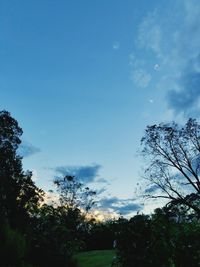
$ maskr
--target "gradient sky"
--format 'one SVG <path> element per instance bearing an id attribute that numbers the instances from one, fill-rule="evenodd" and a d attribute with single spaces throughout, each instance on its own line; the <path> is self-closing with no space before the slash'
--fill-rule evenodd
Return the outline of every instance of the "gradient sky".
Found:
<path id="1" fill-rule="evenodd" d="M 142 209 L 135 195 L 135 188 L 141 180 L 140 174 L 143 160 L 137 156 L 140 148 L 140 140 L 147 125 L 165 121 L 175 120 L 181 123 L 190 116 L 198 118 L 200 109 L 200 0 L 194 0 L 152 1 L 140 0 L 41 0 L 0 0 L 0 109 L 6 109 L 16 118 L 24 131 L 23 142 L 20 152 L 24 157 L 24 168 L 32 170 L 37 184 L 46 190 L 52 188 L 52 180 L 57 175 L 74 174 L 92 187 L 102 192 L 101 206 L 126 215 L 131 211 Z M 147 203 L 144 210 L 148 211 Z"/>

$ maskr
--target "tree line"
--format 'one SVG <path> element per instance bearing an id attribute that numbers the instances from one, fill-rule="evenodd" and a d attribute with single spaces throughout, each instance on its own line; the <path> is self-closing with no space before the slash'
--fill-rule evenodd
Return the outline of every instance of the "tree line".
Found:
<path id="1" fill-rule="evenodd" d="M 18 123 L 7 111 L 1 111 L 0 114 L 0 242 L 1 266 L 10 267 L 21 267 L 66 266 L 73 266 L 72 257 L 74 252 L 84 248 L 84 240 L 90 224 L 90 220 L 86 220 L 87 214 L 94 203 L 95 192 L 86 187 L 73 176 L 60 177 L 55 179 L 54 183 L 59 194 L 59 201 L 56 206 L 46 204 L 44 200 L 45 192 L 36 186 L 32 179 L 32 173 L 29 171 L 24 171 L 22 165 L 22 157 L 18 155 L 18 149 L 21 142 L 21 136 L 23 132 Z"/>
<path id="2" fill-rule="evenodd" d="M 144 178 L 146 186 L 143 194 L 150 199 L 165 199 L 167 202 L 163 208 L 156 209 L 151 216 L 143 215 L 138 215 L 125 222 L 117 234 L 118 246 L 118 259 L 120 266 L 127 267 L 185 267 L 189 266 L 194 267 L 200 266 L 200 198 L 200 126 L 196 120 L 190 118 L 183 127 L 174 122 L 170 123 L 162 123 L 155 125 L 147 126 L 144 136 L 141 140 L 142 148 L 142 152 L 145 162 L 145 167 Z"/>
<path id="3" fill-rule="evenodd" d="M 200 225 L 199 221 L 200 213 L 200 180 L 199 176 L 200 166 L 200 126 L 196 120 L 190 118 L 185 125 L 181 126 L 173 122 L 172 123 L 147 126 L 145 133 L 141 141 L 142 145 L 142 154 L 145 159 L 145 183 L 144 196 L 168 201 L 163 208 L 156 209 L 152 215 L 139 214 L 129 219 L 121 217 L 103 222 L 98 222 L 92 217 L 88 215 L 95 202 L 96 193 L 73 176 L 58 177 L 53 181 L 59 197 L 57 205 L 48 204 L 44 201 L 45 192 L 36 186 L 32 179 L 32 172 L 23 170 L 22 158 L 18 153 L 18 149 L 21 143 L 22 129 L 8 111 L 0 111 L 0 243 L 1 267 L 43 267 L 47 266 L 70 267 L 76 266 L 73 255 L 78 251 L 98 249 L 113 249 L 113 240 L 116 240 L 116 250 L 117 256 L 113 261 L 113 266 L 130 267 L 184 267 L 188 266 L 195 267 L 200 266 Z"/>

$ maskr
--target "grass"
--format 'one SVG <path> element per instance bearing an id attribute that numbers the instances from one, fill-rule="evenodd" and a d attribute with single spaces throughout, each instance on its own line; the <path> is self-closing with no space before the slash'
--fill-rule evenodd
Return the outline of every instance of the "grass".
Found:
<path id="1" fill-rule="evenodd" d="M 111 265 L 113 258 L 115 255 L 115 251 L 113 250 L 95 250 L 93 251 L 83 252 L 76 255 L 75 260 L 77 261 L 78 267 L 111 267 Z"/>

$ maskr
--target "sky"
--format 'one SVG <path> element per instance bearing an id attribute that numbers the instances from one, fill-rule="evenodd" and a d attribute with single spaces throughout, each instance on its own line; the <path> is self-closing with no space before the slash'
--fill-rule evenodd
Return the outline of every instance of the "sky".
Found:
<path id="1" fill-rule="evenodd" d="M 46 191 L 53 188 L 53 179 L 57 176 L 72 174 L 99 193 L 99 204 L 102 209 L 126 215 L 132 212 L 148 212 L 152 209 L 147 202 L 138 201 L 136 189 L 142 178 L 143 159 L 139 156 L 140 142 L 147 125 L 175 120 L 180 123 L 190 117 L 199 118 L 200 100 L 200 0 L 194 0 L 150 1 L 142 0 L 57 0 L 33 0 L 0 0 L 0 110 L 6 109 L 17 119 L 24 132 L 20 152 L 23 157 L 24 168 L 33 171 L 33 180 Z"/>

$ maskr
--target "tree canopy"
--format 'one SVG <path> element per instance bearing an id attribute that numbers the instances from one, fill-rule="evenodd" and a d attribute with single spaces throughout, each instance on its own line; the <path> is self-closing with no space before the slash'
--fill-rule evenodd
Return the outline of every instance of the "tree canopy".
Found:
<path id="1" fill-rule="evenodd" d="M 22 158 L 18 155 L 17 150 L 21 142 L 21 136 L 23 132 L 18 123 L 15 119 L 11 117 L 10 113 L 6 111 L 1 111 L 0 114 L 0 214 L 1 219 L 8 219 L 10 223 L 14 225 L 18 224 L 19 226 L 22 225 L 22 220 L 26 220 L 28 217 L 28 213 L 36 208 L 40 199 L 42 198 L 42 190 L 36 187 L 34 183 L 31 178 L 32 174 L 30 171 L 24 172 L 22 168 Z"/>
<path id="2" fill-rule="evenodd" d="M 55 205 L 42 202 L 44 192 L 36 186 L 32 179 L 32 172 L 23 170 L 22 159 L 18 154 L 18 148 L 21 142 L 22 130 L 15 119 L 6 111 L 0 111 L 0 244 L 1 264 L 5 267 L 15 266 L 20 267 L 54 267 L 75 266 L 73 260 L 75 255 L 78 251 L 98 249 L 111 249 L 115 239 L 116 256 L 111 266 L 119 266 L 130 267 L 134 266 L 155 267 L 189 266 L 194 267 L 200 266 L 200 249 L 199 245 L 200 231 L 199 217 L 200 213 L 200 186 L 199 182 L 200 160 L 200 126 L 196 120 L 191 119 L 182 127 L 175 123 L 163 124 L 148 126 L 142 139 L 143 149 L 142 153 L 148 161 L 149 165 L 145 172 L 148 187 L 144 190 L 154 198 L 167 198 L 170 202 L 165 207 L 156 209 L 152 215 L 139 214 L 129 219 L 121 218 L 104 222 L 99 222 L 87 215 L 95 202 L 95 192 L 88 187 L 77 177 L 68 175 L 63 177 L 57 177 L 54 181 L 60 201 Z"/>
<path id="3" fill-rule="evenodd" d="M 200 176 L 199 178 L 200 170 L 200 126 L 195 119 L 189 119 L 183 127 L 174 122 L 165 124 L 153 125 L 146 128 L 145 134 L 141 141 L 143 146 L 142 153 L 147 160 L 149 164 L 148 168 L 145 169 L 145 177 L 149 183 L 149 186 L 145 193 L 150 193 L 151 196 L 158 198 L 165 198 L 177 203 L 186 205 L 192 209 L 200 215 L 200 209 L 198 203 L 200 199 Z"/>

